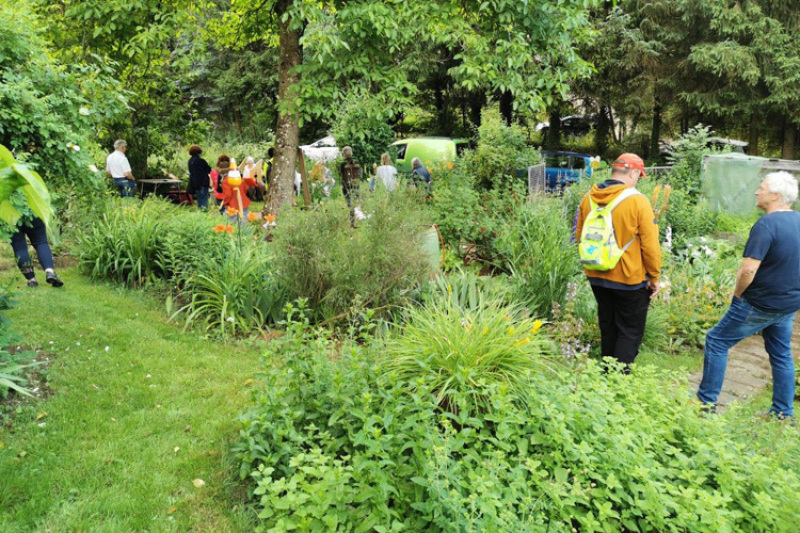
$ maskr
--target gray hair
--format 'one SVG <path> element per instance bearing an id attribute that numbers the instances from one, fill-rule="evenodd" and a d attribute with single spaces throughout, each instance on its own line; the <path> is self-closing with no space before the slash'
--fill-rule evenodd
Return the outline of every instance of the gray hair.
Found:
<path id="1" fill-rule="evenodd" d="M 346 159 L 352 158 L 353 156 L 353 151 L 351 147 L 349 146 L 345 146 L 342 150 L 342 156 Z"/>
<path id="2" fill-rule="evenodd" d="M 121 139 L 119 139 L 114 142 L 114 148 L 117 149 L 118 149 L 127 145 L 126 141 Z"/>
<path id="3" fill-rule="evenodd" d="M 771 193 L 780 195 L 782 204 L 787 205 L 792 205 L 796 200 L 798 196 L 798 181 L 791 173 L 784 171 L 780 171 L 767 174 L 764 179 L 766 185 L 766 189 Z"/>
<path id="4" fill-rule="evenodd" d="M 418 157 L 414 157 L 412 160 L 412 168 L 424 167 L 421 161 Z"/>
<path id="5" fill-rule="evenodd" d="M 245 158 L 245 164 L 252 163 L 254 163 L 254 158 L 250 156 L 249 156 Z"/>

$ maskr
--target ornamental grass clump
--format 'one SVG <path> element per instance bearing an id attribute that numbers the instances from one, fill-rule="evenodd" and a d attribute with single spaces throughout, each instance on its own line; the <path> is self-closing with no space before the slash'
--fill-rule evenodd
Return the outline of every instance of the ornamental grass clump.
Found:
<path id="1" fill-rule="evenodd" d="M 543 323 L 526 315 L 521 308 L 492 302 L 476 307 L 462 307 L 447 298 L 430 303 L 426 308 L 410 308 L 406 314 L 406 325 L 387 341 L 383 363 L 387 373 L 407 382 L 413 390 L 420 377 L 435 394 L 440 406 L 450 410 L 465 408 L 485 411 L 491 408 L 488 391 L 494 386 L 516 392 L 515 396 L 523 398 L 531 375 L 547 369 L 549 365 L 548 356 L 552 351 L 550 342 L 538 333 Z M 470 399 L 465 405 L 455 406 L 453 396 Z"/>

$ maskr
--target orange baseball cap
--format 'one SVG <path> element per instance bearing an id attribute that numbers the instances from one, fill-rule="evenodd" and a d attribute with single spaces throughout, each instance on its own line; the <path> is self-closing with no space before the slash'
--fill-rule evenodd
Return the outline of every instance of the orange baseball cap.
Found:
<path id="1" fill-rule="evenodd" d="M 624 153 L 616 159 L 612 166 L 618 168 L 634 169 L 640 171 L 642 177 L 646 177 L 644 162 L 638 155 L 631 153 Z"/>

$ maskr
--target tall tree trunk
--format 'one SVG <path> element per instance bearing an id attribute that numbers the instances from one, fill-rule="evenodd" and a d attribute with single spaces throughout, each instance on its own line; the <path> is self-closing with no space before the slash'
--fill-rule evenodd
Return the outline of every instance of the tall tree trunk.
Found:
<path id="1" fill-rule="evenodd" d="M 559 107 L 555 107 L 550 111 L 549 118 L 549 128 L 548 126 L 545 142 L 547 149 L 552 151 L 559 150 L 561 143 L 561 116 Z"/>
<path id="2" fill-rule="evenodd" d="M 750 117 L 748 146 L 748 154 L 751 155 L 756 156 L 760 155 L 759 138 L 759 129 L 758 116 L 756 113 L 752 113 Z"/>
<path id="3" fill-rule="evenodd" d="M 658 157 L 659 153 L 659 144 L 662 121 L 662 112 L 663 108 L 657 99 L 653 109 L 653 119 L 650 144 L 647 157 L 652 159 Z"/>
<path id="4" fill-rule="evenodd" d="M 608 109 L 605 105 L 601 105 L 597 117 L 597 126 L 595 132 L 595 149 L 597 153 L 605 156 L 608 146 L 609 133 L 611 125 Z"/>
<path id="5" fill-rule="evenodd" d="M 795 159 L 795 146 L 797 139 L 797 127 L 787 116 L 784 120 L 784 128 L 782 152 L 782 158 L 791 160 Z"/>
<path id="6" fill-rule="evenodd" d="M 499 104 L 499 110 L 502 116 L 505 120 L 507 126 L 511 126 L 513 118 L 513 107 L 514 97 L 512 91 L 507 90 L 501 94 Z"/>
<path id="7" fill-rule="evenodd" d="M 285 108 L 292 106 L 287 103 L 287 95 L 290 95 L 292 86 L 299 81 L 299 75 L 292 71 L 302 63 L 302 53 L 300 45 L 301 29 L 291 29 L 293 21 L 291 17 L 282 19 L 290 4 L 290 0 L 280 0 L 276 6 L 277 17 L 280 21 L 279 38 L 280 60 L 279 58 L 278 118 L 276 130 L 274 164 L 268 192 L 264 207 L 264 213 L 277 215 L 282 207 L 291 203 L 292 199 L 294 178 L 297 161 L 297 149 L 299 145 L 299 124 L 297 116 Z"/>

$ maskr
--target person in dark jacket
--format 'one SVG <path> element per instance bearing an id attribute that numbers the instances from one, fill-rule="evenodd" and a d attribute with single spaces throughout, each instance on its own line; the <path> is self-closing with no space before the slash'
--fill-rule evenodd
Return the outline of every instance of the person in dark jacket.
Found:
<path id="1" fill-rule="evenodd" d="M 26 236 L 34 248 L 41 266 L 45 271 L 46 282 L 54 287 L 61 287 L 65 283 L 55 274 L 53 256 L 48 242 L 46 225 L 41 219 L 30 214 L 21 219 L 17 224 L 16 231 L 11 238 L 11 244 L 20 270 L 27 281 L 27 286 L 33 288 L 38 287 L 38 283 L 35 277 L 33 263 L 29 254 Z"/>
<path id="2" fill-rule="evenodd" d="M 415 185 L 419 188 L 424 183 L 427 190 L 430 190 L 432 182 L 432 178 L 430 173 L 420 160 L 420 159 L 416 157 L 412 159 L 412 179 Z"/>
<path id="3" fill-rule="evenodd" d="M 207 161 L 201 157 L 202 151 L 201 147 L 195 144 L 191 146 L 189 150 L 190 158 L 188 162 L 189 176 L 188 192 L 196 198 L 197 204 L 199 209 L 204 210 L 208 209 L 209 191 L 211 184 L 210 174 L 212 170 Z"/>

